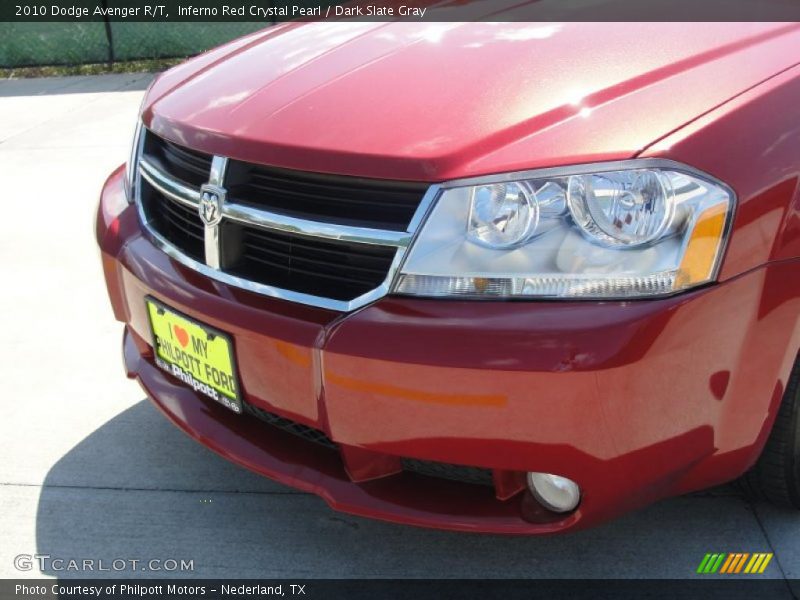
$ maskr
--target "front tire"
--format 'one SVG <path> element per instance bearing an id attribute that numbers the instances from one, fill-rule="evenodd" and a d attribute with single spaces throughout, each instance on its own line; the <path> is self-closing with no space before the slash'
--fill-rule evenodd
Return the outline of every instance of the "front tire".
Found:
<path id="1" fill-rule="evenodd" d="M 797 362 L 793 370 L 771 433 L 757 462 L 740 480 L 740 485 L 750 498 L 766 500 L 778 506 L 800 509 L 800 362 Z"/>

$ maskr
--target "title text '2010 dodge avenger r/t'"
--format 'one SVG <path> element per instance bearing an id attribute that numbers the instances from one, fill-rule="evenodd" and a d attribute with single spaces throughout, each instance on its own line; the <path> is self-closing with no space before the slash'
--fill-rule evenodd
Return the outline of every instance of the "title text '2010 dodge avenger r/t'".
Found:
<path id="1" fill-rule="evenodd" d="M 103 189 L 96 226 L 114 316 L 124 324 L 124 365 L 166 417 L 198 441 L 238 464 L 293 487 L 320 495 L 336 510 L 391 521 L 447 529 L 530 534 L 566 531 L 601 522 L 656 500 L 738 479 L 749 492 L 800 509 L 800 404 L 798 400 L 800 287 L 800 28 L 797 24 L 311 23 L 282 25 L 229 43 L 161 74 L 146 93 L 130 161 L 111 175 Z"/>

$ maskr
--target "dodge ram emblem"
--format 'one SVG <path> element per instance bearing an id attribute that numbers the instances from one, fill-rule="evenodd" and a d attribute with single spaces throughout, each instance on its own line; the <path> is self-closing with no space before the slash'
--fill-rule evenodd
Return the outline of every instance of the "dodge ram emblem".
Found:
<path id="1" fill-rule="evenodd" d="M 221 207 L 224 195 L 224 191 L 213 186 L 204 185 L 201 189 L 201 196 L 198 208 L 199 214 L 205 225 L 210 227 L 218 224 L 221 219 Z"/>

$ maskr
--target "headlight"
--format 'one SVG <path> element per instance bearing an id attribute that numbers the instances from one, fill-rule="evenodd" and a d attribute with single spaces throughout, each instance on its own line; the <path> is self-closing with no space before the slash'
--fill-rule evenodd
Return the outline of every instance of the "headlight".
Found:
<path id="1" fill-rule="evenodd" d="M 471 189 L 470 215 L 467 234 L 469 240 L 489 248 L 508 248 L 521 244 L 536 228 L 539 216 L 538 205 L 530 190 L 521 184 L 512 182 L 510 183 L 499 183 L 477 186 Z"/>
<path id="2" fill-rule="evenodd" d="M 141 119 L 138 119 L 135 130 L 128 160 L 126 164 L 125 179 L 125 185 L 127 198 L 129 203 L 133 203 L 135 196 L 135 189 L 138 167 L 138 163 L 139 151 L 143 136 L 143 129 Z"/>
<path id="3" fill-rule="evenodd" d="M 714 280 L 726 241 L 734 205 L 734 192 L 709 176 L 674 162 L 645 159 L 564 169 L 552 169 L 444 184 L 435 204 L 410 249 L 395 286 L 395 293 L 425 296 L 615 298 L 668 295 Z"/>

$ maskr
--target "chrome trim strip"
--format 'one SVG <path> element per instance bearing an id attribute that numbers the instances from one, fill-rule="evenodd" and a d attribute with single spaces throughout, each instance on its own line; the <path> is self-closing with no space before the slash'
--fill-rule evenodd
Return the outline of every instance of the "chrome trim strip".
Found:
<path id="1" fill-rule="evenodd" d="M 158 167 L 143 158 L 140 158 L 139 165 L 139 170 L 141 174 L 146 180 L 163 194 L 174 200 L 192 208 L 197 208 L 200 198 L 200 194 L 199 190 L 190 187 L 172 178 Z"/>
<path id="2" fill-rule="evenodd" d="M 219 224 L 214 225 L 205 225 L 204 230 L 204 243 L 205 261 L 208 266 L 215 269 L 221 269 L 220 250 Z"/>
<path id="3" fill-rule="evenodd" d="M 208 183 L 201 187 L 200 194 L 201 199 L 206 188 L 218 188 L 215 192 L 219 200 L 219 211 L 221 216 L 224 216 L 224 212 L 226 193 L 223 186 L 228 164 L 228 159 L 224 157 L 214 156 L 212 160 Z M 208 266 L 215 269 L 221 269 L 221 264 L 220 229 L 221 221 L 218 219 L 215 223 L 211 224 L 206 223 L 204 229 L 204 241 L 205 261 Z M 198 213 L 203 209 L 198 205 Z"/>
<path id="4" fill-rule="evenodd" d="M 143 143 L 145 136 L 145 131 L 141 119 L 138 119 L 135 130 L 131 148 L 125 170 L 125 192 L 129 203 L 133 202 L 138 178 L 138 170 L 137 166 L 143 150 Z"/>
<path id="5" fill-rule="evenodd" d="M 417 236 L 420 228 L 422 224 L 427 218 L 434 204 L 440 193 L 442 188 L 441 184 L 434 184 L 429 187 L 423 197 L 409 224 L 408 232 L 412 233 L 414 240 Z"/>
<path id="6" fill-rule="evenodd" d="M 296 218 L 250 207 L 239 203 L 229 202 L 223 206 L 222 214 L 226 218 L 244 224 L 314 237 L 358 243 L 387 246 L 406 247 L 410 241 L 411 237 L 410 233 L 348 226 L 319 222 Z"/>
<path id="7" fill-rule="evenodd" d="M 398 253 L 400 259 L 394 274 L 392 277 L 387 293 L 395 289 L 404 264 L 414 244 L 422 229 L 422 224 L 426 221 L 442 191 L 441 185 L 436 184 L 430 186 L 424 195 L 417 210 L 412 218 L 408 229 L 412 237 L 408 244 L 402 253 Z"/>
<path id="8" fill-rule="evenodd" d="M 224 179 L 227 173 L 227 170 L 229 159 L 225 157 L 217 156 L 212 157 L 211 170 L 209 176 L 208 184 L 222 187 L 224 184 Z"/>

